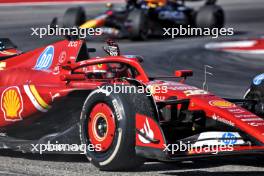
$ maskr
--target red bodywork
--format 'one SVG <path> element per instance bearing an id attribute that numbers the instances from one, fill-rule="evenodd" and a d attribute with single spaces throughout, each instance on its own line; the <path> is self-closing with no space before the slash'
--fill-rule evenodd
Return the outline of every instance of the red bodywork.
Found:
<path id="1" fill-rule="evenodd" d="M 85 78 L 86 68 L 92 65 L 97 65 L 102 63 L 117 62 L 128 64 L 138 69 L 139 74 L 137 78 L 147 83 L 148 79 L 144 72 L 144 71 L 136 61 L 122 57 L 91 58 L 80 62 L 75 62 L 79 53 L 80 49 L 83 44 L 83 41 L 66 41 L 61 41 L 47 47 L 40 48 L 20 55 L 3 61 L 5 68 L 0 71 L 0 90 L 1 96 L 0 127 L 3 127 L 27 118 L 41 110 L 41 112 L 48 110 L 51 107 L 55 100 L 65 96 L 72 91 L 85 89 L 86 90 L 92 90 L 108 81 L 98 81 Z M 21 106 L 14 113 L 15 115 L 8 116 L 6 113 L 8 107 L 5 103 L 4 93 L 12 86 L 15 90 L 14 97 L 20 97 L 17 102 Z M 50 59 L 52 63 L 46 68 L 41 69 L 37 68 L 38 60 L 48 47 L 54 47 L 54 52 L 53 59 Z M 44 59 L 43 63 L 39 64 L 46 64 Z M 11 95 L 10 99 L 15 99 Z M 77 74 L 70 74 L 74 72 Z M 40 106 L 42 108 L 35 108 Z M 86 57 L 81 59 L 87 59 Z"/>
<path id="2" fill-rule="evenodd" d="M 45 47 L 36 49 L 2 61 L 0 62 L 6 66 L 0 72 L 0 93 L 1 97 L 0 124 L 0 128 L 4 128 L 29 118 L 35 114 L 48 112 L 56 102 L 74 91 L 81 90 L 93 90 L 106 83 L 117 82 L 116 78 L 99 80 L 86 77 L 87 70 L 90 66 L 95 65 L 109 63 L 119 63 L 127 65 L 136 70 L 137 74 L 133 78 L 143 85 L 162 90 L 160 93 L 152 92 L 153 99 L 155 104 L 168 100 L 172 97 L 177 97 L 177 100 L 190 99 L 188 110 L 201 110 L 205 112 L 207 118 L 219 121 L 225 121 L 231 127 L 238 129 L 247 134 L 260 143 L 264 144 L 264 120 L 239 106 L 218 97 L 208 92 L 180 82 L 165 81 L 159 80 L 150 81 L 140 64 L 137 58 L 129 58 L 125 56 L 114 56 L 90 58 L 82 58 L 81 50 L 85 44 L 83 40 L 73 41 L 64 40 Z M 136 117 L 136 127 L 138 130 L 143 129 L 143 131 L 154 131 L 153 138 L 160 140 L 156 143 L 145 142 L 139 139 L 141 135 L 137 134 L 136 146 L 156 148 L 161 150 L 165 148 L 167 141 L 160 126 L 161 121 L 156 117 L 152 118 L 139 114 Z M 237 148 L 234 150 L 252 150 L 255 146 L 246 148 Z M 185 72 L 190 77 L 191 71 L 187 71 L 175 74 L 179 76 Z M 261 145 L 256 149 L 264 149 Z M 82 61 L 77 62 L 78 58 Z"/>

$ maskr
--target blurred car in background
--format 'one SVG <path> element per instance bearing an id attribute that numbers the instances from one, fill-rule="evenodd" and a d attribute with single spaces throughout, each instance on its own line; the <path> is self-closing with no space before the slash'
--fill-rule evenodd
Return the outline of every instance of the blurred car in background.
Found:
<path id="1" fill-rule="evenodd" d="M 221 28 L 224 26 L 225 20 L 224 10 L 218 5 L 216 5 L 216 0 L 206 0 L 205 4 L 203 5 L 197 10 L 186 5 L 184 1 L 202 1 L 200 0 L 149 0 L 128 0 L 125 6 L 116 8 L 112 3 L 107 3 L 108 10 L 102 14 L 94 18 L 86 18 L 85 10 L 81 7 L 73 7 L 68 9 L 65 13 L 63 19 L 63 27 L 69 28 L 73 27 L 88 28 L 102 28 L 103 33 L 109 36 L 117 38 L 129 38 L 132 40 L 145 40 L 150 36 L 161 36 L 164 32 L 164 28 L 170 28 L 182 26 L 206 28 Z"/>

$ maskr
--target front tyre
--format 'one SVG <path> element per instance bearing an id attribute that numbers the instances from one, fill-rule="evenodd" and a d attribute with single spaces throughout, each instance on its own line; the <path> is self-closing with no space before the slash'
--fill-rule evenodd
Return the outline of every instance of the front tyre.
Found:
<path id="1" fill-rule="evenodd" d="M 82 144 L 96 146 L 100 146 L 100 150 L 89 150 L 87 147 L 87 156 L 91 163 L 101 170 L 109 171 L 124 170 L 130 170 L 141 166 L 144 162 L 144 160 L 136 155 L 135 148 L 136 133 L 135 126 L 135 115 L 138 110 L 134 107 L 135 99 L 135 94 L 121 94 L 110 93 L 109 95 L 100 89 L 99 89 L 92 92 L 87 98 L 84 104 L 81 116 L 80 127 L 80 133 Z"/>

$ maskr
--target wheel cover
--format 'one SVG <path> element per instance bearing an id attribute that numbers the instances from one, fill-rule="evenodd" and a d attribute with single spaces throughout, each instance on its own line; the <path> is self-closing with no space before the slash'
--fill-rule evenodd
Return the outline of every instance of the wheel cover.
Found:
<path id="1" fill-rule="evenodd" d="M 110 148 L 114 138 L 116 125 L 114 116 L 113 112 L 109 106 L 107 104 L 103 103 L 98 103 L 93 107 L 91 112 L 89 116 L 88 125 L 88 138 L 92 144 L 96 147 L 96 145 L 100 145 L 101 149 L 99 152 L 103 152 L 109 149 Z"/>

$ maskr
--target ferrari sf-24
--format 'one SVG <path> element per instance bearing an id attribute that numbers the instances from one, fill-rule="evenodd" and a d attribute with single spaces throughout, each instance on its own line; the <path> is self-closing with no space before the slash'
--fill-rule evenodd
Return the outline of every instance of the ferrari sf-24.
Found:
<path id="1" fill-rule="evenodd" d="M 91 52 L 95 52 L 95 48 L 88 48 L 86 42 L 82 40 L 64 40 L 26 52 L 21 52 L 13 45 L 9 39 L 1 39 L 0 50 L 0 148 L 24 152 L 36 152 L 35 147 L 41 144 L 73 144 L 89 146 L 101 146 L 96 150 L 86 149 L 85 154 L 90 162 L 101 170 L 127 170 L 139 167 L 146 161 L 155 160 L 166 162 L 205 157 L 218 157 L 254 154 L 259 155 L 264 153 L 264 123 L 263 116 L 255 114 L 254 109 L 246 107 L 258 106 L 258 102 L 254 100 L 233 99 L 221 98 L 205 90 L 185 84 L 186 78 L 192 76 L 193 72 L 189 70 L 177 70 L 173 76 L 148 76 L 141 65 L 143 57 L 132 55 L 121 55 L 117 44 L 110 40 L 104 48 L 107 54 L 103 57 L 90 57 Z M 101 87 L 117 87 L 131 86 L 134 90 L 145 90 L 129 93 L 123 92 L 115 93 Z M 193 148 L 175 151 L 174 145 L 192 144 Z M 201 147 L 198 152 L 193 147 Z M 223 145 L 227 146 L 226 150 L 223 150 Z"/>

